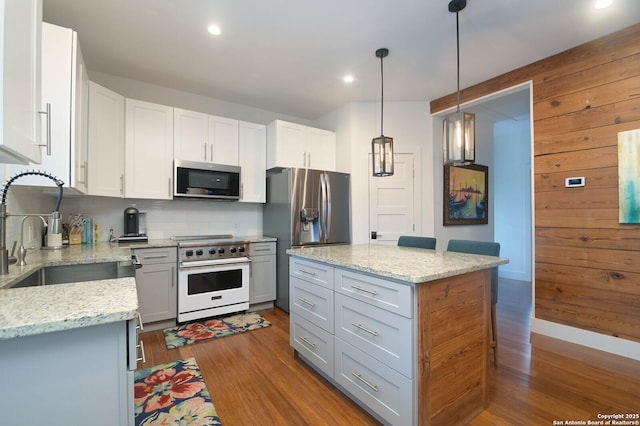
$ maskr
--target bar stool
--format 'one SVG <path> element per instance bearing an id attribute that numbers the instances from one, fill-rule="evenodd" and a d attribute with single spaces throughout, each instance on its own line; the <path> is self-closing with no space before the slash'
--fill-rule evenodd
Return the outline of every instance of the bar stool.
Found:
<path id="1" fill-rule="evenodd" d="M 456 240 L 454 239 L 449 241 L 447 251 L 494 256 L 499 256 L 500 250 L 500 244 L 495 242 L 491 242 L 467 240 Z M 491 270 L 491 322 L 492 338 L 490 345 L 494 353 L 494 365 L 498 365 L 497 331 L 496 312 L 496 307 L 498 295 L 498 268 L 496 267 Z"/>
<path id="2" fill-rule="evenodd" d="M 398 246 L 411 247 L 427 249 L 435 249 L 436 245 L 436 238 L 429 237 L 411 236 L 400 236 L 397 243 Z"/>

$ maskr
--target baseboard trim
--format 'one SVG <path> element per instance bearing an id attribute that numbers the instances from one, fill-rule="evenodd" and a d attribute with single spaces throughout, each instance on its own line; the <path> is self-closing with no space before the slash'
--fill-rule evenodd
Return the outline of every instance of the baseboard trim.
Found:
<path id="1" fill-rule="evenodd" d="M 599 333 L 559 324 L 544 320 L 532 318 L 531 323 L 531 332 L 539 334 L 591 348 L 640 361 L 640 343 Z"/>

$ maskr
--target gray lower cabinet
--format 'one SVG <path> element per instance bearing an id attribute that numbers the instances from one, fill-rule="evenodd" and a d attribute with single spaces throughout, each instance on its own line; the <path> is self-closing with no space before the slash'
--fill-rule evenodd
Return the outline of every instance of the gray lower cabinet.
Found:
<path id="1" fill-rule="evenodd" d="M 415 424 L 414 412 L 416 407 L 415 374 L 415 343 L 414 296 L 413 287 L 388 280 L 295 257 L 290 257 L 290 344 L 304 360 L 318 370 L 386 423 L 393 425 L 406 425 Z"/>
<path id="2" fill-rule="evenodd" d="M 0 359 L 3 365 L 2 380 L 3 395 L 0 399 L 0 423 L 8 425 L 31 425 L 66 426 L 71 424 L 100 426 L 133 425 L 134 412 L 133 385 L 133 374 L 136 367 L 136 320 L 130 320 L 16 338 L 0 343 Z"/>
<path id="3" fill-rule="evenodd" d="M 177 251 L 175 247 L 167 247 L 165 248 L 155 248 L 135 249 L 131 252 L 137 255 L 142 267 L 136 270 L 135 278 L 138 295 L 139 309 L 143 323 L 146 324 L 158 321 L 177 319 Z"/>
<path id="4" fill-rule="evenodd" d="M 250 304 L 269 302 L 276 300 L 276 242 L 259 242 L 250 244 L 249 251 L 251 262 L 250 292 Z"/>

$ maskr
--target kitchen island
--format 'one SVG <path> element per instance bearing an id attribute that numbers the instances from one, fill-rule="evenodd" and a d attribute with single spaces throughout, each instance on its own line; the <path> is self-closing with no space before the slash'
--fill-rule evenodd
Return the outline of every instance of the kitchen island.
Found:
<path id="1" fill-rule="evenodd" d="M 380 420 L 393 425 L 442 425 L 466 423 L 486 408 L 488 401 L 489 340 L 490 334 L 491 269 L 508 262 L 505 258 L 383 245 L 336 245 L 332 246 L 294 248 L 287 251 L 290 256 L 290 342 L 297 355 Z"/>

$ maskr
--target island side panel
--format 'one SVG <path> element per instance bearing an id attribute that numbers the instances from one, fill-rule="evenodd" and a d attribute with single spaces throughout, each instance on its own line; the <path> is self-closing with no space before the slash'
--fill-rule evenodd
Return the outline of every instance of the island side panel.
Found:
<path id="1" fill-rule="evenodd" d="M 488 269 L 417 285 L 418 357 L 418 390 L 419 424 L 434 425 L 464 424 L 471 420 L 488 406 L 488 382 L 491 290 L 490 283 L 491 275 Z"/>

